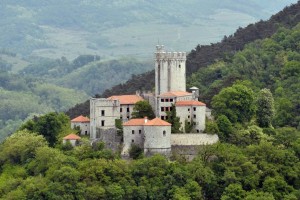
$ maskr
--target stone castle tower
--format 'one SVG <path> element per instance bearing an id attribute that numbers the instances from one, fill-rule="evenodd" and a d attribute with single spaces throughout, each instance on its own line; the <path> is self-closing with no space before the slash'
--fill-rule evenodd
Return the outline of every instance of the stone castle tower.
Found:
<path id="1" fill-rule="evenodd" d="M 155 95 L 156 97 L 160 95 L 161 94 L 171 91 L 186 91 L 186 57 L 186 53 L 184 52 L 166 52 L 163 45 L 156 45 L 155 60 Z"/>

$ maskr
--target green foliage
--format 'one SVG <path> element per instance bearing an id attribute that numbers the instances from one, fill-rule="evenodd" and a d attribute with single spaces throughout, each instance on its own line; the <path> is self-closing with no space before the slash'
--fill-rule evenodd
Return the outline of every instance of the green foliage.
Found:
<path id="1" fill-rule="evenodd" d="M 188 120 L 185 120 L 184 125 L 184 132 L 187 133 L 191 133 L 193 130 L 193 123 L 192 119 L 190 123 Z"/>
<path id="2" fill-rule="evenodd" d="M 233 130 L 232 124 L 229 120 L 225 115 L 222 115 L 218 116 L 218 117 L 216 121 L 217 126 L 220 134 L 219 135 L 221 139 L 222 140 L 226 141 L 226 139 L 228 139 L 230 134 L 234 131 Z"/>
<path id="3" fill-rule="evenodd" d="M 180 119 L 181 118 L 177 117 L 176 108 L 174 104 L 172 104 L 171 109 L 171 111 L 167 111 L 166 113 L 167 115 L 167 119 L 166 121 L 170 123 L 171 123 L 171 133 L 180 133 L 182 132 L 181 128 L 181 124 Z"/>
<path id="4" fill-rule="evenodd" d="M 223 89 L 218 95 L 214 96 L 214 97 L 212 101 L 212 106 L 214 114 L 218 117 L 220 115 L 224 115 L 233 123 L 239 122 L 244 123 L 250 121 L 254 114 L 255 109 L 254 102 L 254 95 L 253 91 L 249 88 L 242 84 L 234 84 L 233 86 L 226 88 Z"/>
<path id="5" fill-rule="evenodd" d="M 209 120 L 207 120 L 205 126 L 206 126 L 204 132 L 210 134 L 219 134 L 219 130 L 218 125 L 215 121 Z"/>
<path id="6" fill-rule="evenodd" d="M 155 118 L 155 115 L 151 106 L 149 102 L 147 101 L 138 101 L 134 106 L 132 114 L 132 118 L 140 118 L 149 117 L 147 118 L 151 119 Z"/>
<path id="7" fill-rule="evenodd" d="M 137 145 L 133 144 L 132 144 L 129 150 L 129 152 L 130 158 L 134 159 L 138 159 L 143 158 L 144 154 L 143 149 Z"/>
<path id="8" fill-rule="evenodd" d="M 20 130 L 26 129 L 37 133 L 44 136 L 45 138 L 48 142 L 50 146 L 54 146 L 57 142 L 59 134 L 69 127 L 69 123 L 70 119 L 65 114 L 61 113 L 49 113 L 40 117 L 36 117 L 32 120 L 30 120 L 21 126 Z"/>
<path id="9" fill-rule="evenodd" d="M 256 101 L 257 107 L 256 114 L 256 118 L 257 122 L 260 127 L 271 127 L 272 125 L 272 119 L 274 115 L 275 111 L 274 104 L 274 100 L 271 91 L 267 89 L 262 89 L 258 94 L 257 100 Z"/>

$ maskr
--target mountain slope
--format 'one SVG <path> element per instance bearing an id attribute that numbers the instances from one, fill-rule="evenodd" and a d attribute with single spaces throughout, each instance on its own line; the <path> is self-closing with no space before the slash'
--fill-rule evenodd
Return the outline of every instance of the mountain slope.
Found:
<path id="1" fill-rule="evenodd" d="M 266 19 L 269 15 L 297 0 L 277 0 L 272 2 L 253 0 L 245 1 L 227 0 L 221 1 L 213 0 L 209 1 L 203 0 L 176 0 L 171 3 L 167 1 L 125 1 L 119 0 L 115 1 L 99 0 L 75 0 L 69 1 L 63 0 L 39 1 L 29 0 L 25 1 L 19 0 L 2 0 L 0 7 L 1 16 L 0 21 L 0 47 L 25 55 L 30 55 L 57 58 L 64 56 L 72 59 L 82 54 L 96 54 L 110 57 L 123 55 L 148 56 L 152 51 L 152 47 L 159 40 L 169 45 L 170 48 L 188 50 L 195 46 L 195 40 L 207 45 L 233 32 L 236 27 L 245 25 L 260 19 Z"/>

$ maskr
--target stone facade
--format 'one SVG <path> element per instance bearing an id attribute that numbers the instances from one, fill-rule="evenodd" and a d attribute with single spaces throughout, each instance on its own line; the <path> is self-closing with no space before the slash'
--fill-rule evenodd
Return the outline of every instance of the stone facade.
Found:
<path id="1" fill-rule="evenodd" d="M 166 52 L 163 45 L 157 45 L 156 47 L 155 58 L 155 96 L 158 96 L 163 93 L 170 91 L 185 91 L 186 89 L 186 53 L 184 52 Z"/>
<path id="2" fill-rule="evenodd" d="M 90 101 L 90 138 L 93 139 L 99 138 L 100 136 L 96 134 L 96 128 L 106 129 L 115 128 L 115 120 L 120 118 L 120 102 L 117 100 L 111 100 L 103 98 L 91 98 Z"/>
<path id="3" fill-rule="evenodd" d="M 80 135 L 90 135 L 90 122 L 89 118 L 85 117 L 81 115 L 82 116 L 79 116 L 71 120 L 71 127 L 72 129 L 76 129 L 78 126 L 80 129 Z"/>
<path id="4" fill-rule="evenodd" d="M 122 153 L 125 156 L 129 154 L 129 150 L 134 143 L 136 145 L 145 150 L 144 151 L 145 155 L 152 155 L 158 153 L 168 156 L 170 155 L 171 149 L 170 137 L 171 133 L 171 124 L 168 123 L 158 118 L 151 120 L 145 119 L 132 119 L 127 122 L 126 121 L 123 125 L 124 145 Z"/>

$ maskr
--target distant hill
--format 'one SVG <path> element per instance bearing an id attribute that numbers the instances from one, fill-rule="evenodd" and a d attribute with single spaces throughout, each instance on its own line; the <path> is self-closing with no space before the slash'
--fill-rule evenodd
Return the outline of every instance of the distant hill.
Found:
<path id="1" fill-rule="evenodd" d="M 254 24 L 249 25 L 245 28 L 240 28 L 232 35 L 224 38 L 221 42 L 208 45 L 199 45 L 187 56 L 187 73 L 190 75 L 200 69 L 204 68 L 218 60 L 230 60 L 235 52 L 241 51 L 247 43 L 252 42 L 258 39 L 263 39 L 271 36 L 281 27 L 291 28 L 300 22 L 300 1 L 298 3 L 285 8 L 285 9 L 274 15 L 268 21 L 260 21 Z M 154 71 L 152 71 L 147 73 L 135 76 L 124 84 L 115 85 L 112 89 L 106 91 L 99 96 L 105 97 L 116 94 L 126 94 L 133 93 L 137 90 L 151 90 L 154 86 Z M 75 116 L 82 113 L 88 115 L 89 109 L 88 101 L 83 104 L 80 104 L 69 110 L 67 114 L 71 116 Z M 205 103 L 209 103 L 210 99 L 205 99 Z"/>
<path id="2" fill-rule="evenodd" d="M 128 55 L 142 57 L 149 57 L 155 44 L 159 41 L 167 45 L 172 49 L 187 51 L 194 47 L 196 41 L 202 44 L 208 44 L 219 40 L 225 35 L 231 34 L 236 27 L 243 26 L 261 19 L 265 19 L 285 6 L 295 2 L 298 0 L 280 0 L 268 1 L 250 0 L 246 1 L 226 0 L 221 1 L 213 0 L 175 0 L 171 3 L 167 1 L 139 1 L 135 0 L 127 1 L 117 0 L 113 1 L 101 0 L 74 0 L 70 1 L 64 0 L 39 1 L 31 0 L 2 0 L 0 7 L 0 27 L 0 48 L 5 48 L 13 52 L 24 55 L 58 58 L 64 56 L 71 59 L 83 54 L 94 54 L 109 57 Z"/>

